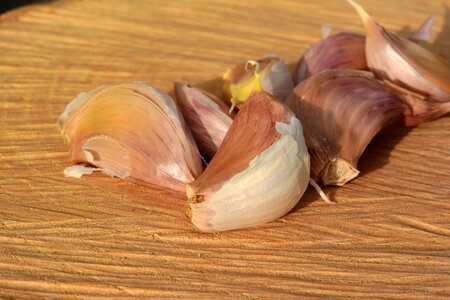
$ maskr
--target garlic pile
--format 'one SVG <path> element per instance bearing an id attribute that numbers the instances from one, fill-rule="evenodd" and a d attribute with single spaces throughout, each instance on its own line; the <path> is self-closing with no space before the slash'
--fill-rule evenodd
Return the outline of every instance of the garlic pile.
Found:
<path id="1" fill-rule="evenodd" d="M 423 48 L 418 42 L 428 41 L 433 18 L 429 18 L 408 39 L 396 36 L 379 25 L 355 1 L 347 0 L 357 11 L 365 24 L 366 34 L 343 32 L 328 36 L 329 28 L 323 27 L 324 38 L 310 47 L 301 57 L 294 72 L 294 81 L 284 61 L 276 56 L 251 59 L 226 71 L 223 77 L 223 99 L 185 83 L 174 83 L 175 101 L 167 94 L 143 82 L 137 82 L 101 87 L 80 95 L 70 102 L 58 120 L 58 126 L 69 145 L 70 159 L 76 165 L 65 168 L 64 174 L 69 177 L 80 177 L 97 171 L 163 191 L 174 193 L 188 199 L 187 215 L 200 231 L 211 232 L 236 229 L 270 222 L 286 214 L 298 203 L 310 183 L 327 203 L 332 203 L 317 184 L 342 186 L 358 176 L 357 162 L 374 136 L 382 129 L 397 123 L 410 126 L 435 119 L 450 111 L 450 67 L 436 55 Z M 207 165 L 203 171 L 202 159 Z"/>

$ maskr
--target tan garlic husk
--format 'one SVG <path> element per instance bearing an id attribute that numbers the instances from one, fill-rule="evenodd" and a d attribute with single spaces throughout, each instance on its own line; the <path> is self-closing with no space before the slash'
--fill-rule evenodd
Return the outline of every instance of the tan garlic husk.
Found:
<path id="1" fill-rule="evenodd" d="M 233 121 L 234 115 L 228 113 L 230 107 L 217 97 L 202 90 L 188 85 L 184 83 L 174 83 L 174 89 L 178 104 L 185 119 L 190 128 L 192 133 L 201 153 L 206 154 L 209 158 L 213 157 L 225 136 Z"/>
<path id="2" fill-rule="evenodd" d="M 125 84 L 102 86 L 88 93 L 82 93 L 69 104 L 59 118 L 58 123 L 63 135 L 69 144 L 70 155 L 72 162 L 87 164 L 89 166 L 74 166 L 65 170 L 66 176 L 79 177 L 84 174 L 88 174 L 98 170 L 110 175 L 155 188 L 175 192 L 181 192 L 185 190 L 185 184 L 192 181 L 201 174 L 202 170 L 201 158 L 191 133 L 172 98 L 164 92 L 142 82 L 134 82 Z"/>
<path id="3" fill-rule="evenodd" d="M 437 112 L 436 107 L 440 105 L 443 109 L 438 109 L 439 114 L 434 113 L 427 116 L 425 115 L 416 116 L 413 111 L 419 111 L 423 112 L 424 110 L 416 107 L 411 111 L 408 112 L 410 125 L 415 125 L 421 122 L 434 119 L 450 111 L 449 105 L 446 103 L 450 102 L 450 66 L 442 59 L 420 45 L 410 40 L 396 36 L 385 29 L 374 21 L 359 4 L 351 0 L 347 0 L 357 11 L 364 23 L 366 31 L 366 57 L 369 68 L 379 77 L 423 96 L 425 102 L 413 101 L 409 101 L 409 105 L 413 102 L 420 106 L 426 106 L 429 104 L 434 107 L 431 111 Z"/>
<path id="4" fill-rule="evenodd" d="M 311 158 L 311 178 L 325 185 L 334 185 L 341 186 L 358 176 L 359 172 L 357 165 L 359 158 L 371 140 L 381 129 L 391 125 L 402 117 L 403 103 L 396 95 L 373 77 L 372 73 L 364 71 L 337 69 L 323 71 L 308 78 L 295 87 L 293 92 L 286 101 L 286 105 L 291 108 L 301 121 L 304 127 L 305 138 Z"/>
<path id="5" fill-rule="evenodd" d="M 328 69 L 359 69 L 363 70 L 368 69 L 365 56 L 365 36 L 359 33 L 345 32 L 341 32 L 327 37 L 311 45 L 311 47 L 307 49 L 299 61 L 294 72 L 294 82 L 297 84 L 312 75 Z"/>
<path id="6" fill-rule="evenodd" d="M 236 105 L 239 109 L 252 94 L 263 91 L 273 96 L 283 102 L 293 89 L 293 84 L 292 77 L 288 68 L 284 61 L 274 55 L 266 56 L 257 60 L 250 60 L 227 70 L 223 77 L 224 82 L 223 89 L 224 99 L 231 104 L 231 111 Z"/>
<path id="7" fill-rule="evenodd" d="M 236 117 L 217 152 L 201 176 L 187 186 L 186 190 L 188 198 L 188 213 L 194 225 L 202 231 L 209 232 L 229 230 L 252 226 L 272 221 L 284 215 L 292 209 L 300 199 L 308 185 L 309 179 L 309 157 L 304 140 L 301 123 L 292 113 L 289 109 L 266 93 L 260 92 L 252 95 L 244 105 Z"/>

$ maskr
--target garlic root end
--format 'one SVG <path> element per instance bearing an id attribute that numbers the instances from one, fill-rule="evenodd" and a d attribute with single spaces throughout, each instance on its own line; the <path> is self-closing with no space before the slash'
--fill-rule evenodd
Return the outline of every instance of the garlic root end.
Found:
<path id="1" fill-rule="evenodd" d="M 338 159 L 328 163 L 322 171 L 320 176 L 321 180 L 324 185 L 331 185 L 342 186 L 346 183 L 350 181 L 358 176 L 360 172 L 351 164 L 344 159 L 338 158 Z"/>

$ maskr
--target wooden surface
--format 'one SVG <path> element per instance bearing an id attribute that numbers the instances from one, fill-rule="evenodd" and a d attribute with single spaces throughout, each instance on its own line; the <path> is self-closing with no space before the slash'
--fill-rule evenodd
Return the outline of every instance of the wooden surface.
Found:
<path id="1" fill-rule="evenodd" d="M 297 207 L 283 219 L 260 227 L 216 234 L 204 234 L 195 230 L 184 215 L 184 201 L 170 198 L 142 187 L 98 174 L 80 179 L 64 178 L 62 171 L 69 164 L 67 149 L 55 125 L 56 119 L 67 103 L 79 93 L 106 83 L 119 83 L 131 80 L 146 80 L 155 86 L 169 91 L 173 81 L 195 82 L 212 89 L 217 89 L 219 78 L 226 68 L 240 62 L 275 51 L 290 64 L 294 63 L 309 44 L 319 39 L 321 25 L 326 21 L 335 30 L 362 30 L 362 22 L 345 1 L 212 1 L 75 0 L 55 2 L 20 9 L 1 16 L 0 24 L 0 298 L 136 298 L 156 297 L 221 298 L 306 298 L 310 297 L 399 299 L 450 298 L 450 116 L 412 129 L 393 128 L 375 139 L 360 161 L 361 176 L 343 188 L 327 188 L 326 192 L 339 203 L 334 206 L 324 204 L 310 188 Z M 431 14 L 437 16 L 432 36 L 438 38 L 431 48 L 450 59 L 449 16 L 442 5 L 450 1 L 414 0 L 391 1 L 359 0 L 389 30 L 406 32 Z"/>

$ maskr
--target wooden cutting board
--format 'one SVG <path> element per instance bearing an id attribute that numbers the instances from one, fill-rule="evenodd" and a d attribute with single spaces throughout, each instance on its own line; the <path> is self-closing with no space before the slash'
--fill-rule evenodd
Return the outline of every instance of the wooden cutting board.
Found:
<path id="1" fill-rule="evenodd" d="M 362 175 L 344 187 L 324 189 L 338 204 L 334 206 L 324 204 L 310 187 L 294 210 L 282 219 L 260 227 L 214 234 L 199 233 L 184 215 L 185 201 L 168 197 L 143 187 L 98 174 L 78 179 L 64 178 L 62 170 L 69 165 L 68 152 L 54 122 L 67 103 L 80 92 L 90 90 L 99 85 L 143 80 L 170 92 L 174 81 L 196 82 L 213 91 L 219 90 L 220 77 L 227 67 L 274 51 L 293 66 L 308 45 L 320 39 L 322 23 L 328 23 L 335 32 L 342 30 L 362 31 L 362 23 L 352 8 L 344 0 L 314 1 L 220 1 L 66 0 L 22 8 L 0 17 L 0 298 L 148 298 L 312 298 L 319 297 L 338 298 L 417 299 L 450 297 L 450 116 L 410 129 L 395 127 L 381 134 L 369 146 L 358 164 Z M 390 30 L 406 32 L 417 26 L 429 15 L 436 15 L 433 50 L 450 59 L 450 22 L 449 1 L 415 0 L 388 1 L 360 0 L 369 12 Z"/>

